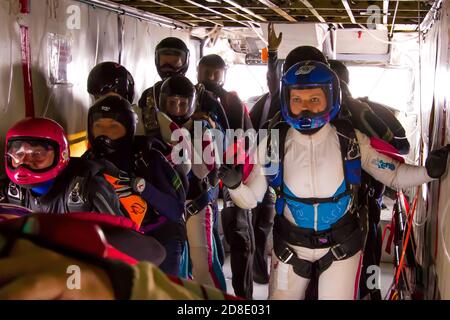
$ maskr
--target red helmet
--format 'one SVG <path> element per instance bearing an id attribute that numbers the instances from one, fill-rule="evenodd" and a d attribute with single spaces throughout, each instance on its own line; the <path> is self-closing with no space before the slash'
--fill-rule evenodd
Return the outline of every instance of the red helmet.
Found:
<path id="1" fill-rule="evenodd" d="M 50 119 L 42 118 L 27 118 L 18 122 L 7 132 L 6 139 L 5 156 L 6 172 L 10 180 L 15 183 L 22 186 L 27 186 L 39 184 L 50 180 L 56 177 L 65 169 L 68 164 L 70 159 L 69 146 L 64 129 L 56 122 Z M 28 152 L 31 160 L 37 166 L 25 164 L 23 160 Z M 50 159 L 47 165 L 44 163 Z M 47 151 L 52 151 L 49 155 Z"/>

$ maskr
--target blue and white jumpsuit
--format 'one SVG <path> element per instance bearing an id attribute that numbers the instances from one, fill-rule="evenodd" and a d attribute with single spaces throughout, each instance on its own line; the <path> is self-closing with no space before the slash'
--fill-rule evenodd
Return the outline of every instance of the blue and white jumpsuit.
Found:
<path id="1" fill-rule="evenodd" d="M 337 131 L 334 126 L 328 123 L 317 132 L 310 135 L 303 134 L 293 128 L 289 128 L 286 138 L 283 171 L 284 186 L 286 193 L 299 198 L 329 198 L 345 191 L 345 180 L 340 145 Z M 397 188 L 411 187 L 431 181 L 424 167 L 402 164 L 379 153 L 371 147 L 369 138 L 357 130 L 355 130 L 361 153 L 361 168 L 384 184 Z M 350 196 L 342 197 L 339 202 L 310 205 L 287 200 L 282 213 L 287 220 L 296 226 L 320 231 L 327 230 L 349 212 L 352 200 Z M 318 289 L 319 299 L 354 299 L 358 288 L 361 251 L 350 258 L 333 262 L 329 268 L 320 275 Z M 293 270 L 292 265 L 280 262 L 273 253 L 269 290 L 269 299 L 304 299 L 309 280 L 298 275 Z M 247 209 L 254 208 L 263 198 L 268 185 L 264 166 L 260 163 L 255 165 L 249 177 L 238 187 L 230 192 L 233 201 L 241 207 Z M 314 249 L 290 245 L 299 258 L 312 262 L 318 260 L 328 252 L 329 248 Z M 258 147 L 258 158 L 262 159 L 267 149 L 267 139 L 262 141 Z"/>

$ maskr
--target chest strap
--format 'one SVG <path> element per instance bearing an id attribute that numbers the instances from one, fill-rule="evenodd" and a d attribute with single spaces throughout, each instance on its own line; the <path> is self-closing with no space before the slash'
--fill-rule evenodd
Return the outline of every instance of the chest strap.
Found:
<path id="1" fill-rule="evenodd" d="M 298 202 L 310 205 L 328 203 L 334 203 L 338 202 L 343 198 L 346 196 L 350 196 L 354 194 L 355 193 L 351 190 L 347 190 L 344 192 L 338 195 L 332 197 L 324 198 L 301 198 L 289 195 L 285 193 L 281 190 L 279 196 L 280 197 L 297 202 Z"/>

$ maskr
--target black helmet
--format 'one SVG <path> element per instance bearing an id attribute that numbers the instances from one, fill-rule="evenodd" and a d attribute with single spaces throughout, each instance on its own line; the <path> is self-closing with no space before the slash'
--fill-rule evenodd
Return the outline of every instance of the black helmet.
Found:
<path id="1" fill-rule="evenodd" d="M 346 66 L 345 64 L 338 60 L 328 60 L 330 67 L 338 76 L 340 80 L 346 82 L 344 83 L 349 84 L 349 71 Z"/>
<path id="2" fill-rule="evenodd" d="M 94 152 L 103 155 L 110 154 L 119 151 L 123 148 L 129 148 L 133 141 L 137 124 L 137 116 L 129 102 L 125 99 L 119 96 L 111 95 L 102 98 L 96 101 L 94 105 L 89 108 L 88 117 L 88 140 L 92 147 Z M 109 118 L 115 120 L 123 125 L 126 131 L 125 136 L 114 140 L 105 136 L 100 136 L 94 137 L 93 126 L 96 121 L 103 118 Z"/>
<path id="3" fill-rule="evenodd" d="M 103 62 L 96 65 L 89 73 L 87 84 L 87 90 L 91 95 L 100 96 L 111 92 L 115 92 L 132 103 L 134 98 L 134 79 L 128 70 L 120 64 L 113 62 Z"/>
<path id="4" fill-rule="evenodd" d="M 159 107 L 160 111 L 168 115 L 173 121 L 179 125 L 183 124 L 190 119 L 195 110 L 196 104 L 196 89 L 189 79 L 181 75 L 174 75 L 163 82 L 160 92 L 159 101 Z"/>
<path id="5" fill-rule="evenodd" d="M 202 65 L 218 68 L 219 69 L 226 68 L 226 64 L 224 60 L 219 55 L 215 54 L 211 54 L 202 57 L 199 62 L 199 66 Z"/>
<path id="6" fill-rule="evenodd" d="M 155 49 L 155 62 L 157 71 L 160 76 L 163 80 L 173 75 L 178 74 L 184 75 L 187 71 L 189 66 L 189 50 L 185 43 L 181 39 L 173 37 L 168 37 L 159 42 Z M 160 67 L 160 55 L 166 55 L 179 56 L 181 61 L 180 66 L 176 67 L 168 65 L 169 70 L 163 70 L 164 65 Z"/>
<path id="7" fill-rule="evenodd" d="M 299 46 L 290 51 L 285 60 L 283 67 L 283 74 L 292 66 L 297 63 L 305 61 L 314 61 L 321 62 L 325 64 L 328 64 L 327 58 L 325 56 L 321 51 L 316 48 L 312 46 Z"/>
<path id="8" fill-rule="evenodd" d="M 219 55 L 215 54 L 211 54 L 205 56 L 200 59 L 198 66 L 198 81 L 206 85 L 210 82 L 212 82 L 217 85 L 223 86 L 225 82 L 226 70 L 227 65 L 223 59 Z M 211 79 L 213 76 L 214 80 Z"/>

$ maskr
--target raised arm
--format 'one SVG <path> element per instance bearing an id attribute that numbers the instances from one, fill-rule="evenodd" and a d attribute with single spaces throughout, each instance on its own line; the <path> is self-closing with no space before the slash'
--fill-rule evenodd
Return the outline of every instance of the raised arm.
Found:
<path id="1" fill-rule="evenodd" d="M 277 95 L 279 90 L 279 82 L 280 78 L 278 74 L 278 63 L 279 65 L 278 56 L 278 48 L 282 40 L 282 32 L 277 37 L 276 35 L 273 24 L 269 22 L 268 27 L 268 62 L 267 81 L 269 92 L 272 97 Z"/>

